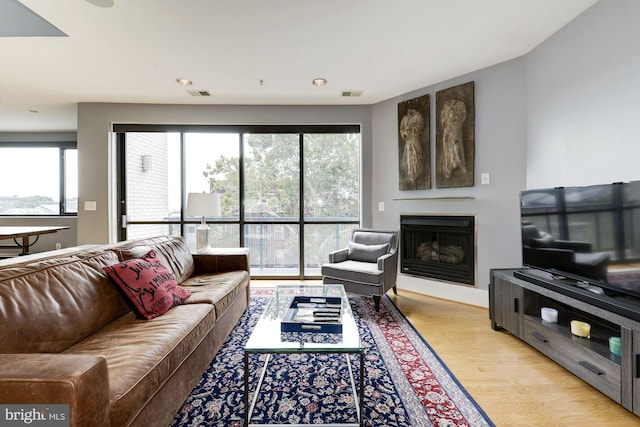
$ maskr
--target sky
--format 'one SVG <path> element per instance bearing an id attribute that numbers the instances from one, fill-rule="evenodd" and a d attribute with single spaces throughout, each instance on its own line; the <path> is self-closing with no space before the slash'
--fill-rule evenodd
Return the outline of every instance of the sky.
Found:
<path id="1" fill-rule="evenodd" d="M 213 166 L 216 159 L 223 155 L 227 157 L 239 157 L 239 134 L 229 134 L 185 133 L 187 151 L 186 156 L 186 192 L 209 192 L 208 182 L 203 173 L 208 162 Z M 170 158 L 169 163 L 169 182 L 180 182 L 179 161 L 173 161 L 179 159 L 179 133 L 169 135 Z M 174 186 L 169 193 L 169 206 L 174 207 L 180 207 L 180 201 L 179 186 Z"/>

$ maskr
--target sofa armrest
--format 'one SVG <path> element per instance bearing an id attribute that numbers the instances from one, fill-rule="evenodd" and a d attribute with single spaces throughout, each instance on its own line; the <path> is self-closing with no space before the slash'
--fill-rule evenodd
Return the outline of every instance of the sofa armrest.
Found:
<path id="1" fill-rule="evenodd" d="M 98 356 L 63 354 L 0 354 L 0 402 L 7 404 L 69 404 L 70 427 L 110 426 L 110 405 L 108 375 L 106 359 Z"/>
<path id="2" fill-rule="evenodd" d="M 250 268 L 249 248 L 223 248 L 217 249 L 213 248 L 204 253 L 193 254 L 194 266 L 194 274 L 209 274 L 232 271 L 244 270 L 249 272 Z"/>
<path id="3" fill-rule="evenodd" d="M 348 258 L 348 248 L 344 248 L 339 250 L 333 251 L 329 253 L 329 262 L 332 263 L 343 262 L 347 260 Z"/>

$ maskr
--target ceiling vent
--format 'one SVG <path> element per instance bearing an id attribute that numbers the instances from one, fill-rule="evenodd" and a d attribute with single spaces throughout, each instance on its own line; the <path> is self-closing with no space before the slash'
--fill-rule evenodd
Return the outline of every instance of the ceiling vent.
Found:
<path id="1" fill-rule="evenodd" d="M 344 97 L 358 97 L 362 96 L 363 92 L 363 90 L 345 90 L 341 92 L 341 96 Z"/>
<path id="2" fill-rule="evenodd" d="M 212 96 L 210 92 L 205 90 L 187 90 L 186 92 L 190 94 L 192 96 L 198 97 L 207 96 Z"/>

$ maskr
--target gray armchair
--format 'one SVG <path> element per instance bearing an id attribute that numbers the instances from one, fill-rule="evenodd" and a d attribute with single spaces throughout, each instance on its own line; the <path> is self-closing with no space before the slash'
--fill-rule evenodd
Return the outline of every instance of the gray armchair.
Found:
<path id="1" fill-rule="evenodd" d="M 324 284 L 343 284 L 346 291 L 366 295 L 373 296 L 376 311 L 379 311 L 381 297 L 391 288 L 397 293 L 396 285 L 398 258 L 398 231 L 392 230 L 354 229 L 352 233 L 352 237 L 348 247 L 329 254 L 329 263 L 322 265 L 321 270 Z"/>

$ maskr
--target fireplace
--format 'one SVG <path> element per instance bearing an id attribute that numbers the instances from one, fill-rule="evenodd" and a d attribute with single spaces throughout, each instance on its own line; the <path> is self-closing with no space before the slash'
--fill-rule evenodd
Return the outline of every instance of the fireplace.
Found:
<path id="1" fill-rule="evenodd" d="M 402 215 L 400 220 L 401 240 L 401 273 L 443 280 L 470 285 L 475 285 L 475 216 Z"/>

